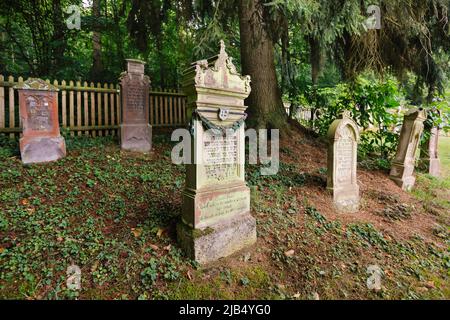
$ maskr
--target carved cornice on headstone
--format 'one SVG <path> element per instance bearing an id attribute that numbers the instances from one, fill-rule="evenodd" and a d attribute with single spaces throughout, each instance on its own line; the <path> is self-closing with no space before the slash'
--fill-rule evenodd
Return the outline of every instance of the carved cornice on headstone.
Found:
<path id="1" fill-rule="evenodd" d="M 23 90 L 28 90 L 47 91 L 59 91 L 59 88 L 56 87 L 39 78 L 29 78 L 29 79 L 25 81 L 14 86 L 14 89 Z"/>
<path id="2" fill-rule="evenodd" d="M 237 71 L 235 66 L 225 50 L 225 45 L 222 39 L 220 45 L 220 52 L 218 55 L 207 60 L 200 60 L 194 63 L 187 69 L 183 72 L 183 87 L 189 87 L 193 82 L 196 88 L 205 88 L 221 90 L 228 90 L 249 95 L 251 91 L 250 83 L 251 81 L 250 76 L 241 76 Z"/>
<path id="3" fill-rule="evenodd" d="M 427 113 L 425 109 L 421 108 L 415 108 L 415 107 L 408 110 L 405 115 L 405 119 L 412 120 L 426 120 L 427 116 Z"/>
<path id="4" fill-rule="evenodd" d="M 146 62 L 136 59 L 126 59 L 127 63 L 127 71 L 122 72 L 119 77 L 119 81 L 121 82 L 125 80 L 130 79 L 130 80 L 136 77 L 140 78 L 143 82 L 141 82 L 145 85 L 150 85 L 151 82 L 149 77 L 144 73 L 145 71 L 144 66 Z"/>

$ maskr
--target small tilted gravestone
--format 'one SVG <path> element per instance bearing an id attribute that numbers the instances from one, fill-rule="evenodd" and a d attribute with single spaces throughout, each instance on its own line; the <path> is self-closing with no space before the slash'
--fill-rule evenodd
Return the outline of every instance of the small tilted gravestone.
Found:
<path id="1" fill-rule="evenodd" d="M 127 59 L 127 71 L 122 73 L 120 78 L 121 96 L 121 115 L 120 134 L 121 148 L 125 150 L 141 152 L 150 152 L 152 144 L 152 128 L 149 122 L 149 91 L 150 81 L 148 76 L 144 75 L 144 62 L 139 60 Z"/>
<path id="2" fill-rule="evenodd" d="M 424 122 L 426 119 L 426 110 L 413 108 L 405 114 L 397 148 L 396 155 L 391 166 L 390 178 L 405 191 L 409 191 L 413 188 L 415 181 L 414 171 L 416 155 L 424 126 Z"/>
<path id="3" fill-rule="evenodd" d="M 352 120 L 348 111 L 344 111 L 341 116 L 332 123 L 328 131 L 328 135 L 329 147 L 328 145 L 327 189 L 332 192 L 335 207 L 338 211 L 347 212 L 354 212 L 358 211 L 360 198 L 359 193 L 359 187 L 357 183 L 357 146 L 359 139 L 359 131 L 356 123 Z"/>
<path id="4" fill-rule="evenodd" d="M 178 240 L 187 254 L 201 264 L 210 262 L 229 255 L 256 242 L 256 221 L 250 214 L 250 192 L 245 182 L 245 140 L 244 123 L 246 118 L 244 100 L 250 93 L 250 77 L 239 76 L 221 41 L 220 54 L 210 59 L 196 62 L 184 72 L 183 89 L 188 97 L 188 112 L 192 137 L 191 151 L 192 163 L 186 165 L 186 185 L 183 196 L 182 220 L 177 227 Z"/>
<path id="5" fill-rule="evenodd" d="M 421 147 L 421 152 L 420 159 L 422 166 L 426 169 L 428 174 L 435 177 L 440 177 L 440 160 L 438 154 L 439 136 L 440 132 L 439 127 L 434 126 L 430 129 L 428 138 L 424 142 L 422 149 Z"/>
<path id="6" fill-rule="evenodd" d="M 23 130 L 23 135 L 20 141 L 20 145 L 21 159 L 24 164 L 50 162 L 65 157 L 66 153 L 66 147 L 64 138 L 60 135 L 60 131 L 58 117 L 58 88 L 38 78 L 31 78 L 13 87 L 18 90 L 19 96 L 19 109 Z"/>

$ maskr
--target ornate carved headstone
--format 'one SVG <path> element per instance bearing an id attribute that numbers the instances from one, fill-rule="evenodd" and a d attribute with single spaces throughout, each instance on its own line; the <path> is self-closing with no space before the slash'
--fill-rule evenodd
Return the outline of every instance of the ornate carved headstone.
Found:
<path id="1" fill-rule="evenodd" d="M 359 207 L 359 187 L 357 183 L 357 146 L 359 139 L 359 131 L 357 126 L 350 116 L 349 112 L 345 111 L 340 118 L 336 119 L 331 125 L 328 132 L 329 147 L 328 148 L 327 189 L 333 193 L 333 198 L 335 206 L 339 211 L 352 212 L 358 211 Z"/>
<path id="2" fill-rule="evenodd" d="M 426 120 L 426 112 L 422 109 L 417 109 L 415 108 L 410 110 L 407 114 L 405 114 L 396 154 L 391 166 L 390 178 L 399 186 L 404 190 L 411 190 L 415 182 L 414 171 L 416 154 L 424 126 L 423 122 Z"/>
<path id="3" fill-rule="evenodd" d="M 26 81 L 15 86 L 19 93 L 19 109 L 23 130 L 23 136 L 20 140 L 20 147 L 22 162 L 26 164 L 55 161 L 65 156 L 66 152 L 65 140 L 60 134 L 58 118 L 58 88 L 47 83 L 43 79 L 31 78 Z"/>
<path id="4" fill-rule="evenodd" d="M 186 165 L 186 185 L 183 198 L 182 220 L 177 227 L 178 238 L 182 246 L 190 256 L 200 263 L 206 263 L 231 254 L 236 251 L 252 244 L 256 241 L 256 221 L 250 214 L 250 192 L 245 182 L 244 164 L 245 160 L 245 143 L 244 122 L 246 118 L 244 100 L 250 93 L 250 76 L 244 77 L 238 74 L 231 58 L 227 55 L 222 41 L 220 54 L 208 60 L 198 61 L 185 71 L 183 81 L 183 89 L 188 97 L 188 113 L 190 117 L 190 127 L 193 140 L 191 151 L 193 163 Z"/>
<path id="5" fill-rule="evenodd" d="M 120 132 L 121 148 L 125 150 L 144 152 L 149 152 L 151 149 L 151 141 L 152 129 L 149 123 L 149 91 L 150 81 L 148 76 L 144 75 L 144 62 L 137 60 L 127 59 L 127 71 L 123 73 L 120 78 L 122 105 Z"/>

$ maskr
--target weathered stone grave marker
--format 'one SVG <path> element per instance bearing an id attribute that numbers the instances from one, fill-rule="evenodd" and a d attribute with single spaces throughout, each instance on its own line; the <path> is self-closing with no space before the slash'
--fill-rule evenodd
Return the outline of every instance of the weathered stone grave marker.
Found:
<path id="1" fill-rule="evenodd" d="M 428 131 L 429 136 L 427 138 L 420 147 L 420 157 L 421 167 L 425 168 L 429 174 L 436 177 L 440 177 L 440 160 L 438 154 L 438 150 L 440 130 L 439 126 L 434 126 L 430 128 L 426 125 L 424 131 Z"/>
<path id="2" fill-rule="evenodd" d="M 58 116 L 58 88 L 38 78 L 31 78 L 15 86 L 19 94 L 19 109 L 23 130 L 23 136 L 20 140 L 20 150 L 23 164 L 48 162 L 58 160 L 66 155 L 65 139 L 60 135 Z"/>
<path id="3" fill-rule="evenodd" d="M 329 147 L 328 148 L 327 189 L 333 193 L 333 198 L 336 209 L 340 211 L 349 212 L 356 212 L 359 208 L 359 187 L 357 183 L 357 146 L 359 139 L 359 131 L 357 126 L 350 116 L 350 112 L 344 111 L 340 118 L 336 119 L 331 125 L 328 132 Z"/>
<path id="4" fill-rule="evenodd" d="M 193 163 L 186 165 L 186 185 L 183 197 L 182 221 L 177 226 L 178 237 L 182 246 L 191 257 L 200 263 L 207 263 L 229 255 L 256 242 L 256 221 L 250 214 L 250 191 L 246 185 L 244 168 L 245 158 L 245 143 L 244 122 L 246 118 L 244 100 L 250 93 L 250 77 L 239 76 L 221 41 L 220 54 L 208 60 L 198 61 L 185 71 L 183 79 L 183 89 L 188 97 L 188 109 L 193 140 L 191 151 Z"/>
<path id="5" fill-rule="evenodd" d="M 399 186 L 404 190 L 411 190 L 415 182 L 414 171 L 416 154 L 424 126 L 423 122 L 426 120 L 426 110 L 413 108 L 405 114 L 397 148 L 396 155 L 391 166 L 390 178 Z"/>
<path id="6" fill-rule="evenodd" d="M 120 134 L 121 148 L 125 150 L 144 152 L 148 152 L 151 150 L 152 128 L 149 122 L 149 91 L 150 81 L 148 76 L 144 75 L 144 62 L 132 59 L 127 59 L 127 71 L 123 73 L 120 78 L 121 94 L 122 100 Z"/>

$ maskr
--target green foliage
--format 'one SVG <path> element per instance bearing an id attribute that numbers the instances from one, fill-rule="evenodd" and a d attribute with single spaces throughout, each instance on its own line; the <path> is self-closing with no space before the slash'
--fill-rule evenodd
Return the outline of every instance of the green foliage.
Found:
<path id="1" fill-rule="evenodd" d="M 450 101 L 444 96 L 442 97 L 438 97 L 434 98 L 430 104 L 425 107 L 427 112 L 427 119 L 424 124 L 425 128 L 428 129 L 434 127 L 438 127 L 445 132 L 450 132 Z"/>
<path id="2" fill-rule="evenodd" d="M 349 110 L 358 126 L 362 128 L 361 139 L 358 150 L 361 158 L 365 158 L 368 156 L 374 156 L 383 159 L 388 159 L 393 156 L 396 148 L 398 136 L 394 129 L 400 125 L 402 116 L 398 111 L 399 106 L 404 100 L 402 93 L 398 88 L 398 83 L 392 78 L 388 78 L 384 80 L 380 80 L 369 75 L 370 76 L 359 76 L 354 83 L 342 83 L 335 86 L 315 89 L 312 87 L 306 96 L 310 104 L 321 106 L 314 121 L 314 125 L 320 135 L 326 135 L 331 122 L 344 110 Z"/>

